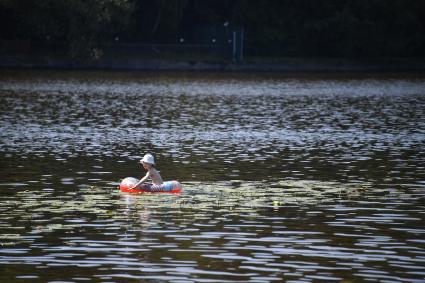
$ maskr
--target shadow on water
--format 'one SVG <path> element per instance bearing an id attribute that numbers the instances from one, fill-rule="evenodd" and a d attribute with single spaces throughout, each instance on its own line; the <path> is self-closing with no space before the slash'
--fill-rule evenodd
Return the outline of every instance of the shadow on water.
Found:
<path id="1" fill-rule="evenodd" d="M 25 71 L 3 71 L 0 80 L 0 252 L 1 280 L 7 282 L 150 281 L 219 282 L 325 281 L 423 282 L 425 257 L 424 203 L 425 77 L 413 74 L 338 74 L 315 75 L 128 73 Z M 185 191 L 180 195 L 145 194 L 137 196 L 120 193 L 117 189 L 119 180 L 127 176 L 142 176 L 143 172 L 137 161 L 146 152 L 154 152 L 163 178 L 181 180 Z"/>

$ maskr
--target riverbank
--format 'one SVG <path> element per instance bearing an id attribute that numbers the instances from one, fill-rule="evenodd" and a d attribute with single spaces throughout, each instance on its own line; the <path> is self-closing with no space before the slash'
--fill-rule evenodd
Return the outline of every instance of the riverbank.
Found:
<path id="1" fill-rule="evenodd" d="M 169 71 L 218 71 L 241 72 L 339 72 L 362 71 L 414 71 L 425 72 L 425 58 L 315 58 L 246 58 L 243 62 L 238 63 L 227 60 L 211 60 L 189 59 L 180 60 L 174 59 L 123 58 L 103 58 L 99 60 L 87 62 L 77 62 L 73 60 L 61 57 L 41 56 L 31 57 L 30 55 L 10 56 L 1 55 L 0 58 L 0 68 L 5 69 L 55 69 L 78 70 L 90 69 L 101 70 Z"/>

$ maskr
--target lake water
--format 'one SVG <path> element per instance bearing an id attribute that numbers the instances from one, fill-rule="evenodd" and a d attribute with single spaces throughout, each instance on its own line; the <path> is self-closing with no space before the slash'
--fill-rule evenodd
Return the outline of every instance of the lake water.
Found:
<path id="1" fill-rule="evenodd" d="M 350 282 L 425 282 L 425 74 L 301 74 L 163 73 L 36 71 L 0 71 L 0 282 Z M 129 176 L 142 177 L 145 173 L 137 161 L 148 151 L 155 155 L 157 166 L 165 180 L 179 179 L 185 188 L 181 195 L 148 194 L 132 195 L 120 193 L 117 188 L 121 178 Z"/>

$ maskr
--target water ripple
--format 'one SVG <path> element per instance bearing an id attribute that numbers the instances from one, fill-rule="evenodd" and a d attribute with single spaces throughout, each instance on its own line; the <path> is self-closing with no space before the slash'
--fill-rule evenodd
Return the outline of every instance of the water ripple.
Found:
<path id="1" fill-rule="evenodd" d="M 364 281 L 387 282 L 423 282 L 425 258 L 424 202 L 425 78 L 416 74 L 350 74 L 330 75 L 122 73 L 105 72 L 3 71 L 0 80 L 0 265 L 3 269 L 0 279 L 6 282 L 144 281 L 149 282 L 321 282 Z M 128 195 L 116 190 L 121 178 L 128 176 L 141 177 L 144 173 L 137 161 L 147 151 L 155 153 L 161 173 L 167 179 L 180 179 L 185 191 L 179 195 Z"/>

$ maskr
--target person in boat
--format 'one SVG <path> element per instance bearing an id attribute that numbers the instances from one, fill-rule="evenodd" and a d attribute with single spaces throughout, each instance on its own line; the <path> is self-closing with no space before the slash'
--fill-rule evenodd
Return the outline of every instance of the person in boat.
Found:
<path id="1" fill-rule="evenodd" d="M 159 172 L 155 167 L 155 163 L 153 155 L 149 154 L 146 154 L 140 161 L 144 168 L 147 172 L 145 176 L 137 183 L 132 187 L 130 189 L 142 188 L 147 189 L 152 189 L 159 188 L 163 183 L 162 177 L 161 176 Z M 151 183 L 145 183 L 149 178 L 153 182 Z"/>

